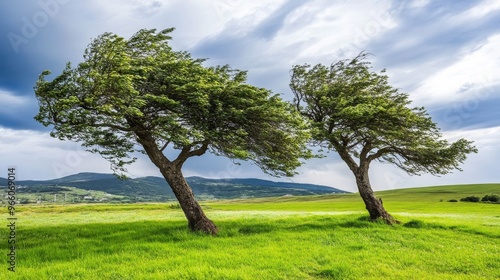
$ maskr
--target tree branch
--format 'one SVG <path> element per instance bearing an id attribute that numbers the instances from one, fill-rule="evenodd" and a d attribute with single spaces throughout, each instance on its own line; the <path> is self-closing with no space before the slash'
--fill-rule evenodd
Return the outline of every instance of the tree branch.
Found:
<path id="1" fill-rule="evenodd" d="M 177 159 L 174 160 L 174 163 L 178 165 L 182 165 L 188 158 L 195 156 L 200 156 L 202 155 L 208 150 L 209 142 L 208 140 L 204 140 L 203 142 L 195 143 L 183 147 L 177 158 Z M 200 144 L 202 145 L 198 149 L 192 150 L 193 146 L 198 145 L 196 144 Z"/>
<path id="2" fill-rule="evenodd" d="M 379 149 L 377 152 L 367 157 L 367 161 L 370 162 L 384 155 L 392 152 L 396 152 L 396 150 L 392 147 L 386 147 Z"/>
<path id="3" fill-rule="evenodd" d="M 95 123 L 94 124 L 90 124 L 89 126 L 94 127 L 106 127 L 118 130 L 128 132 L 132 132 L 136 130 L 132 128 L 129 128 L 122 126 L 110 124 L 106 124 L 102 123 L 103 124 Z"/>
<path id="4" fill-rule="evenodd" d="M 149 157 L 154 164 L 159 167 L 165 164 L 169 164 L 171 163 L 169 159 L 160 151 L 157 144 L 155 140 L 149 132 L 137 130 L 135 133 L 137 137 L 137 141 L 141 144 Z"/>
<path id="5" fill-rule="evenodd" d="M 209 141 L 206 140 L 202 142 L 202 146 L 199 148 L 195 150 L 189 152 L 187 156 L 189 157 L 196 156 L 200 156 L 204 154 L 208 149 Z"/>
<path id="6" fill-rule="evenodd" d="M 371 155 L 367 157 L 367 161 L 370 162 L 390 152 L 392 150 L 388 147 L 384 147 L 386 148 L 379 149 L 378 151 Z"/>
<path id="7" fill-rule="evenodd" d="M 362 149 L 359 156 L 360 160 L 360 165 L 369 164 L 370 162 L 368 159 L 367 154 L 371 151 L 372 147 L 372 145 L 370 141 L 366 141 L 365 144 Z"/>
<path id="8" fill-rule="evenodd" d="M 160 151 L 163 152 L 166 148 L 166 147 L 172 142 L 168 141 L 161 147 L 163 148 L 160 148 Z"/>
<path id="9" fill-rule="evenodd" d="M 332 140 L 331 142 L 335 149 L 338 153 L 342 159 L 348 166 L 353 173 L 355 173 L 359 167 L 359 166 L 353 159 L 350 155 L 349 152 L 345 146 L 341 145 L 338 141 Z"/>

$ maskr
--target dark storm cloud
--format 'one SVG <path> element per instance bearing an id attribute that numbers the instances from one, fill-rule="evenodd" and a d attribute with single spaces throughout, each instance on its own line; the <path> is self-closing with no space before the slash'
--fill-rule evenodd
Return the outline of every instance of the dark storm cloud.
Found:
<path id="1" fill-rule="evenodd" d="M 15 129 L 23 129 L 40 130 L 44 130 L 44 127 L 34 120 L 33 118 L 38 112 L 38 105 L 34 97 L 32 98 L 23 98 L 22 102 L 16 103 L 9 102 L 5 102 L 5 100 L 0 101 L 0 127 Z"/>
<path id="2" fill-rule="evenodd" d="M 19 2 L 3 1 L 0 5 L 0 11 L 2 11 L 2 23 L 0 26 L 0 60 L 2 64 L 0 68 L 0 88 L 14 92 L 19 95 L 27 95 L 32 93 L 32 88 L 40 72 L 51 66 L 57 66 L 64 65 L 63 58 L 57 55 L 67 52 L 64 37 L 64 33 L 60 33 L 56 22 L 56 18 L 61 10 L 70 1 L 66 0 L 42 0 L 38 1 Z"/>
<path id="3" fill-rule="evenodd" d="M 67 62 L 71 60 L 75 61 L 76 53 L 80 56 L 86 44 L 80 44 L 79 40 L 75 40 L 69 29 L 62 24 L 67 17 L 64 13 L 71 4 L 69 0 L 41 0 L 39 1 L 13 2 L 1 1 L 0 6 L 2 24 L 0 26 L 0 91 L 5 91 L 11 95 L 20 97 L 27 101 L 20 104 L 12 104 L 0 111 L 0 126 L 8 128 L 43 130 L 45 128 L 32 119 L 38 111 L 38 106 L 33 89 L 40 73 L 44 70 L 51 70 L 54 76 L 60 73 Z"/>
<path id="4" fill-rule="evenodd" d="M 445 106 L 429 107 L 429 112 L 434 121 L 438 122 L 440 126 L 443 130 L 448 130 L 472 128 L 487 128 L 500 126 L 500 112 L 498 109 L 500 102 L 500 88 L 496 88 L 496 93 L 487 99 L 474 98 L 452 103 Z"/>

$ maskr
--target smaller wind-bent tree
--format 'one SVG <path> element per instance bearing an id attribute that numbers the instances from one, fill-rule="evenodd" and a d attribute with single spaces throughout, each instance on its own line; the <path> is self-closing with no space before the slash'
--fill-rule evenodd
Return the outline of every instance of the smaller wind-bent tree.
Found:
<path id="1" fill-rule="evenodd" d="M 246 72 L 232 69 L 228 66 L 204 67 L 202 59 L 194 59 L 186 52 L 174 52 L 169 45 L 171 28 L 158 32 L 154 30 L 140 30 L 128 40 L 111 33 L 105 33 L 91 42 L 84 53 L 84 61 L 73 69 L 69 63 L 62 73 L 51 81 L 44 80 L 50 72 L 44 70 L 35 86 L 35 91 L 39 104 L 39 112 L 35 119 L 46 126 L 54 126 L 50 136 L 64 140 L 80 141 L 91 152 L 98 153 L 111 162 L 114 172 L 124 174 L 126 165 L 136 161 L 131 155 L 134 151 L 144 152 L 157 167 L 175 194 L 192 230 L 214 234 L 218 231 L 214 223 L 207 218 L 194 196 L 181 171 L 182 166 L 189 158 L 201 156 L 207 152 L 237 160 L 250 160 L 270 174 L 277 176 L 293 176 L 295 168 L 301 165 L 301 158 L 308 158 L 311 154 L 306 145 L 310 135 L 305 121 L 293 106 L 265 89 L 246 84 Z M 179 151 L 177 157 L 169 158 L 164 153 L 167 148 Z"/>
<path id="2" fill-rule="evenodd" d="M 313 67 L 309 65 L 297 65 L 292 68 L 290 86 L 295 96 L 294 102 L 298 110 L 311 121 L 313 143 L 330 151 L 336 151 L 354 175 L 359 192 L 372 219 L 381 218 L 390 224 L 397 222 L 385 209 L 381 201 L 377 199 L 371 187 L 368 173 L 370 164 L 375 160 L 393 164 L 411 175 L 430 173 L 434 175 L 446 174 L 455 169 L 460 170 L 459 166 L 466 158 L 467 154 L 478 152 L 471 142 L 463 139 L 450 143 L 442 138 L 438 128 L 423 107 L 408 108 L 411 102 L 408 95 L 389 85 L 384 69 L 380 74 L 372 72 L 370 63 L 366 61 L 367 53 L 362 53 L 351 60 L 340 60 L 329 67 L 319 64 Z"/>

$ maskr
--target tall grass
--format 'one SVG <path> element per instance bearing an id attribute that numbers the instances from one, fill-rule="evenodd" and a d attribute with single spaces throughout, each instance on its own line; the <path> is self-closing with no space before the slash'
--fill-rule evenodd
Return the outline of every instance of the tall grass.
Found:
<path id="1" fill-rule="evenodd" d="M 403 224 L 392 226 L 368 221 L 357 196 L 336 197 L 298 197 L 240 201 L 204 202 L 204 208 L 220 229 L 220 234 L 214 237 L 188 232 L 183 212 L 167 204 L 93 205 L 70 205 L 22 206 L 18 215 L 17 272 L 8 272 L 6 262 L 0 274 L 0 279 L 496 279 L 500 278 L 500 204 L 430 202 L 425 199 L 409 202 L 395 196 L 383 200 L 384 204 Z M 7 242 L 0 242 L 2 252 L 7 252 Z M 5 228 L 0 231 L 0 236 L 8 236 Z"/>

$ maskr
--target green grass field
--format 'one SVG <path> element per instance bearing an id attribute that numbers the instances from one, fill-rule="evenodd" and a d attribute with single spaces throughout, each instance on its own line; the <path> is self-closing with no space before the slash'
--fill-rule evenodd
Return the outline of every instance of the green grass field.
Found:
<path id="1" fill-rule="evenodd" d="M 20 205 L 17 214 L 17 261 L 15 273 L 8 271 L 7 227 L 2 227 L 0 248 L 4 259 L 0 279 L 500 279 L 500 204 L 470 203 L 463 202 L 451 203 L 446 201 L 471 195 L 500 194 L 500 184 L 437 187 L 379 192 L 388 211 L 401 221 L 400 225 L 390 226 L 380 223 L 369 222 L 362 202 L 357 194 L 202 202 L 207 214 L 220 227 L 220 234 L 214 237 L 189 232 L 182 211 L 169 204 Z M 3 218 L 7 224 L 7 214 Z"/>

